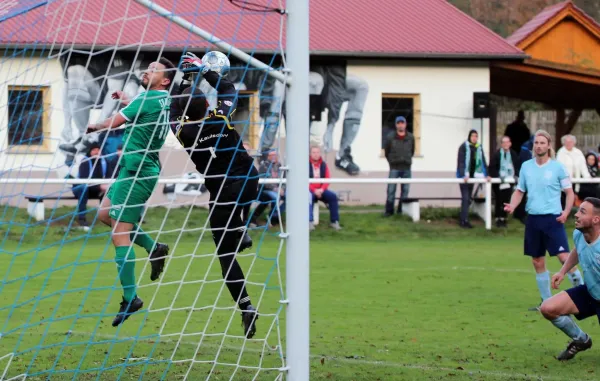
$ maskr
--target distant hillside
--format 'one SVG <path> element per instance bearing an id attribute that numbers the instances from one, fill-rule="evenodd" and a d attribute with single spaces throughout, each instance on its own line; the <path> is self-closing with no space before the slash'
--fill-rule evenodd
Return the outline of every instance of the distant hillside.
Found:
<path id="1" fill-rule="evenodd" d="M 448 0 L 453 4 L 485 25 L 497 33 L 504 37 L 508 36 L 521 26 L 532 18 L 547 6 L 559 3 L 563 0 Z M 598 21 L 600 21 L 600 0 L 575 0 L 574 3 L 583 10 Z"/>

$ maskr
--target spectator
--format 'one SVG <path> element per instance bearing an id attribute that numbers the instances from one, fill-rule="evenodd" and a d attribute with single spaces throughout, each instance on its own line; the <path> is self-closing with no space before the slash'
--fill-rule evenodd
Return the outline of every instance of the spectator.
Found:
<path id="1" fill-rule="evenodd" d="M 590 174 L 587 166 L 585 157 L 582 151 L 575 147 L 576 143 L 576 137 L 572 135 L 566 135 L 562 137 L 561 142 L 563 146 L 559 149 L 556 156 L 556 160 L 563 164 L 571 178 L 571 179 L 586 178 L 590 178 Z M 580 184 L 574 184 L 574 192 L 579 195 Z"/>
<path id="2" fill-rule="evenodd" d="M 586 160 L 588 171 L 591 177 L 594 178 L 598 177 L 600 170 L 600 161 L 597 154 L 593 152 L 589 152 L 586 156 Z"/>
<path id="3" fill-rule="evenodd" d="M 523 110 L 519 110 L 517 116 L 516 120 L 507 126 L 506 130 L 504 135 L 509 137 L 513 147 L 518 149 L 524 144 L 531 138 L 531 134 L 529 129 L 525 121 L 525 115 Z"/>
<path id="4" fill-rule="evenodd" d="M 495 205 L 496 227 L 507 227 L 507 214 L 504 208 L 504 203 L 510 203 L 512 192 L 514 187 L 514 183 L 504 183 L 504 181 L 515 181 L 520 169 L 520 162 L 517 153 L 511 149 L 511 142 L 509 136 L 504 136 L 501 141 L 501 147 L 494 155 L 491 159 L 490 168 L 490 176 L 496 178 L 502 178 L 503 184 L 495 184 L 493 187 L 496 202 Z"/>
<path id="5" fill-rule="evenodd" d="M 467 183 L 470 178 L 481 178 L 488 177 L 488 170 L 483 150 L 481 146 L 478 142 L 478 134 L 476 130 L 471 130 L 466 141 L 458 148 L 457 171 L 457 178 L 464 178 L 464 183 L 460 184 L 461 198 L 460 226 L 464 228 L 473 228 L 468 219 L 468 213 L 473 191 L 473 184 Z"/>
<path id="6" fill-rule="evenodd" d="M 527 161 L 533 158 L 533 144 L 535 137 L 536 136 L 531 136 L 520 148 L 519 157 L 521 165 L 522 164 Z"/>
<path id="7" fill-rule="evenodd" d="M 398 178 L 411 178 L 411 167 L 415 149 L 415 143 L 413 135 L 407 131 L 406 118 L 399 115 L 396 119 L 396 132 L 389 135 L 384 146 L 385 155 L 390 167 L 389 178 L 393 179 Z M 397 184 L 391 182 L 387 187 L 387 197 L 384 216 L 391 216 L 394 212 L 394 206 Z M 401 184 L 401 197 L 398 206 L 398 214 L 402 214 L 402 203 L 408 196 L 410 184 Z"/>
<path id="8" fill-rule="evenodd" d="M 83 179 L 106 179 L 111 178 L 111 174 L 115 173 L 115 169 L 112 161 L 107 160 L 100 156 L 100 146 L 94 142 L 90 148 L 87 156 L 80 162 L 78 173 L 78 178 Z M 82 184 L 74 186 L 72 190 L 74 195 L 78 200 L 78 223 L 85 231 L 89 230 L 89 226 L 86 219 L 87 207 L 87 203 L 90 198 L 95 199 L 102 199 L 108 188 L 108 184 L 90 185 Z"/>
<path id="9" fill-rule="evenodd" d="M 533 134 L 520 148 L 519 159 L 520 165 L 533 158 L 533 144 L 535 137 Z M 526 223 L 527 214 L 526 210 L 527 196 L 524 192 L 522 201 L 519 205 L 514 211 L 513 216 L 519 220 L 524 224 Z"/>
<path id="10" fill-rule="evenodd" d="M 594 152 L 589 152 L 585 157 L 588 171 L 591 178 L 595 178 L 599 177 L 600 171 L 598 164 L 599 161 L 597 156 Z M 588 197 L 599 197 L 598 187 L 598 183 L 589 183 L 587 184 L 581 184 L 579 194 L 579 199 L 583 200 Z"/>
<path id="11" fill-rule="evenodd" d="M 272 205 L 270 217 L 268 223 L 276 222 L 279 221 L 280 215 L 285 209 L 285 188 L 283 184 L 264 184 L 259 186 L 259 193 L 258 198 L 259 204 L 254 211 L 251 218 L 251 224 L 257 225 L 257 221 L 269 204 Z M 281 165 L 278 159 L 277 151 L 270 151 L 267 156 L 267 160 L 263 161 L 259 169 L 259 172 L 263 178 L 279 179 L 281 176 L 280 169 Z M 277 205 L 280 199 L 284 201 L 280 206 L 278 211 Z"/>
<path id="12" fill-rule="evenodd" d="M 328 205 L 330 213 L 330 226 L 335 230 L 340 230 L 341 228 L 339 222 L 339 208 L 337 195 L 332 191 L 328 189 L 329 185 L 328 183 L 315 183 L 309 185 L 310 194 L 309 201 L 310 230 L 314 230 L 313 217 L 313 204 L 316 202 L 321 201 Z M 330 174 L 328 166 L 323 160 L 321 156 L 321 151 L 319 147 L 313 146 L 310 151 L 309 176 L 311 178 L 330 178 Z"/>

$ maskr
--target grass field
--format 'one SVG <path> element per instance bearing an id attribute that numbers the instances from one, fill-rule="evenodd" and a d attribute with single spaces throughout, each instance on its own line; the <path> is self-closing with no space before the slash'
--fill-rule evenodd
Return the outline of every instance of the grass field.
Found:
<path id="1" fill-rule="evenodd" d="M 553 358 L 569 340 L 539 315 L 526 310 L 540 301 L 530 262 L 522 255 L 522 227 L 514 221 L 508 231 L 485 232 L 480 223 L 473 231 L 459 230 L 448 218 L 453 211 L 425 210 L 422 217 L 434 222 L 414 224 L 401 217 L 382 219 L 379 214 L 344 212 L 342 218 L 343 232 L 333 233 L 322 225 L 311 236 L 311 380 L 594 380 L 600 377 L 599 351 L 594 348 L 568 363 L 559 363 Z M 213 261 L 214 246 L 206 236 L 196 248 L 200 231 L 192 231 L 178 236 L 187 214 L 182 210 L 171 211 L 165 221 L 165 210 L 153 209 L 144 226 L 146 230 L 162 228 L 161 240 L 169 243 L 175 250 L 160 285 L 149 281 L 149 268 L 144 260 L 137 263 L 141 295 L 145 302 L 144 311 L 133 316 L 119 329 L 110 327 L 121 293 L 114 289 L 115 266 L 106 228 L 93 228 L 93 235 L 68 229 L 71 210 L 58 209 L 53 224 L 28 227 L 24 212 L 5 208 L 1 226 L 0 287 L 0 357 L 13 352 L 0 360 L 0 378 L 7 368 L 6 379 L 26 372 L 31 380 L 118 380 L 178 380 L 186 378 L 190 380 L 275 380 L 283 363 L 278 348 L 278 328 L 284 341 L 285 311 L 275 320 L 281 298 L 277 268 L 278 239 L 273 228 L 269 234 L 257 230 L 253 235 L 259 255 L 242 256 L 241 261 L 250 279 L 249 290 L 261 312 L 256 340 L 243 341 L 239 313 L 233 310 L 227 290 L 223 288 L 218 263 Z M 202 228 L 207 214 L 198 209 L 184 225 L 187 230 Z M 594 337 L 598 330 L 595 318 L 581 324 Z M 551 261 L 551 272 L 559 269 L 558 261 Z M 139 259 L 146 256 L 142 249 L 135 250 Z M 191 253 L 207 255 L 191 257 Z"/>

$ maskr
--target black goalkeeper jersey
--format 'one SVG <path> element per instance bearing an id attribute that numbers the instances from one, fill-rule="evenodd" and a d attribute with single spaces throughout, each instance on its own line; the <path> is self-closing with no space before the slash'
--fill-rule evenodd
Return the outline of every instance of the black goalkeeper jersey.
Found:
<path id="1" fill-rule="evenodd" d="M 218 99 L 216 109 L 210 111 L 207 117 L 200 121 L 186 122 L 181 120 L 184 112 L 179 105 L 179 97 L 175 96 L 172 102 L 171 111 L 171 126 L 176 136 L 188 153 L 196 168 L 205 178 L 205 184 L 209 192 L 217 192 L 225 179 L 240 179 L 257 175 L 252 158 L 243 146 L 238 132 L 230 125 L 229 118 L 234 110 L 236 91 L 232 82 L 212 71 L 208 71 L 203 76 L 211 86 L 218 91 Z M 181 94 L 189 85 L 182 82 L 177 95 Z"/>

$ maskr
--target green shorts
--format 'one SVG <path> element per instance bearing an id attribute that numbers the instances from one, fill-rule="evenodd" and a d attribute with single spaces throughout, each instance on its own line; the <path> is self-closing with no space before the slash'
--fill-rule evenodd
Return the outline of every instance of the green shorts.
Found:
<path id="1" fill-rule="evenodd" d="M 118 221 L 135 224 L 139 222 L 141 216 L 145 205 L 151 196 L 154 189 L 158 181 L 159 174 L 153 171 L 144 172 L 140 171 L 139 173 L 121 168 L 117 178 L 108 191 L 107 196 L 111 202 L 111 207 L 109 213 L 110 218 Z"/>

